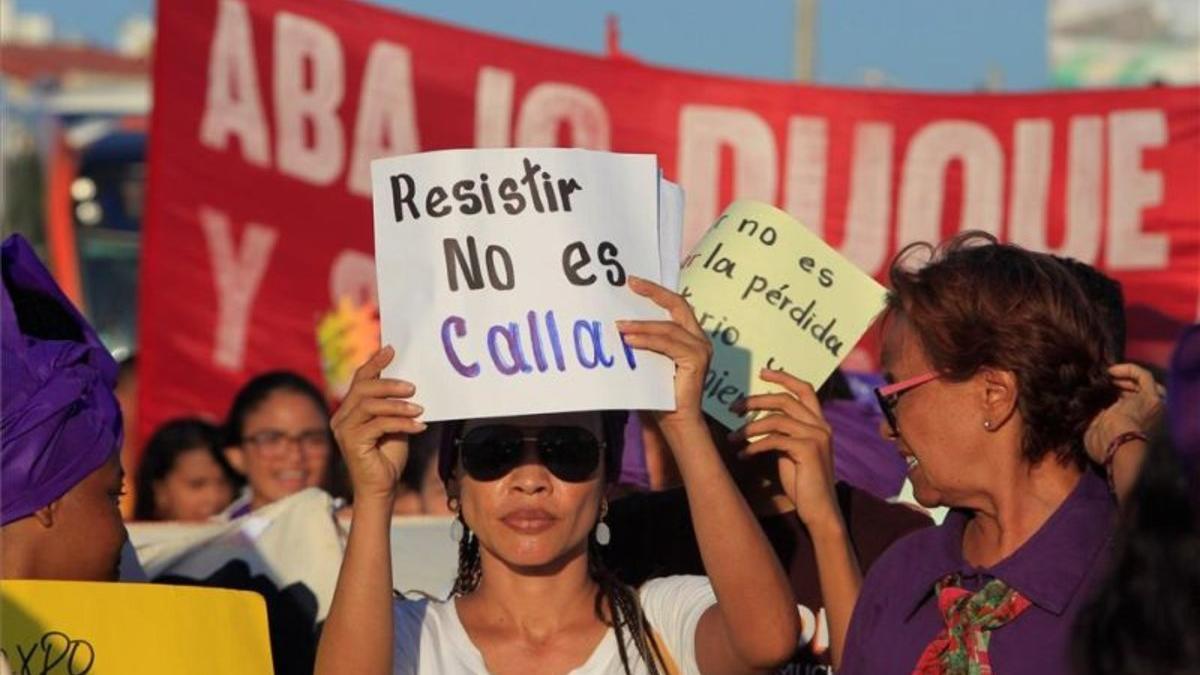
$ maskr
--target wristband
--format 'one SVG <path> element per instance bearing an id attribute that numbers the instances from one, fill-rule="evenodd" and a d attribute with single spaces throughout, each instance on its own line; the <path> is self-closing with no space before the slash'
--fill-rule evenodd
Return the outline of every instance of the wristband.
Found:
<path id="1" fill-rule="evenodd" d="M 1115 492 L 1113 469 L 1113 464 L 1116 453 L 1122 446 L 1129 442 L 1137 440 L 1143 442 L 1147 442 L 1147 436 L 1143 433 L 1139 431 L 1127 431 L 1112 439 L 1106 448 L 1102 465 L 1105 469 L 1109 488 Z"/>

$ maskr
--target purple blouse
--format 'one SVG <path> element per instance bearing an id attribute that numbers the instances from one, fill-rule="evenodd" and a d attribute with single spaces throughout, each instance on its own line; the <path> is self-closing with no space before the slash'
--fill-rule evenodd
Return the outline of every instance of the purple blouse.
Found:
<path id="1" fill-rule="evenodd" d="M 993 631 L 989 652 L 994 673 L 1069 674 L 1068 647 L 1074 618 L 1103 573 L 1110 554 L 1116 509 L 1103 478 L 1087 470 L 1070 495 L 1038 531 L 1012 555 L 990 568 L 975 568 L 962 557 L 962 531 L 970 516 L 965 512 L 953 510 L 941 527 L 921 529 L 895 543 L 869 570 L 851 620 L 840 675 L 864 674 L 911 673 L 920 655 L 945 625 L 933 593 L 934 584 L 948 573 L 960 572 L 965 587 L 975 592 L 993 578 L 999 578 L 1028 598 L 1032 605 L 1010 623 Z"/>

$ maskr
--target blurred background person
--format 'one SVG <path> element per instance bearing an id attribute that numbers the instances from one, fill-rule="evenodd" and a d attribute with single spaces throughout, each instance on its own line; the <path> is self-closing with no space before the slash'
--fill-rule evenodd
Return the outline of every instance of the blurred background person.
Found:
<path id="1" fill-rule="evenodd" d="M 225 512 L 228 517 L 237 517 L 310 487 L 320 487 L 336 497 L 344 496 L 339 465 L 329 424 L 329 409 L 319 389 L 307 379 L 290 371 L 273 371 L 255 377 L 242 387 L 233 400 L 225 425 L 226 442 L 225 455 L 231 466 L 245 478 L 246 485 L 241 494 Z"/>
<path id="2" fill-rule="evenodd" d="M 113 392 L 118 367 L 90 326 L 64 296 L 24 238 L 12 236 L 0 247 L 3 293 L 0 297 L 0 347 L 2 351 L 0 420 L 0 578 L 80 580 L 116 580 L 126 534 L 118 506 L 123 480 L 119 454 L 123 435 L 121 414 Z"/>
<path id="3" fill-rule="evenodd" d="M 1120 524 L 1115 538 L 1113 565 L 1089 602 L 1081 611 L 1072 642 L 1072 658 L 1076 673 L 1091 675 L 1120 675 L 1142 673 L 1200 674 L 1200 525 L 1193 496 L 1200 487 L 1194 473 L 1186 472 L 1165 429 L 1152 438 L 1138 477 L 1122 509 Z"/>
<path id="4" fill-rule="evenodd" d="M 1200 541 L 1200 474 L 1194 461 L 1200 440 L 1196 411 L 1200 405 L 1200 324 L 1188 330 L 1177 346 L 1170 369 L 1166 424 L 1152 434 L 1143 459 L 1132 457 L 1125 462 L 1141 467 L 1124 502 L 1115 540 L 1113 562 L 1107 575 L 1081 613 L 1073 634 L 1072 655 L 1076 673 L 1102 675 L 1133 673 L 1200 673 Z M 1148 371 L 1122 365 L 1126 371 L 1121 402 L 1100 417 L 1097 434 L 1143 427 L 1163 410 Z M 1132 442 L 1124 453 L 1138 453 L 1139 445 Z"/>
<path id="5" fill-rule="evenodd" d="M 136 495 L 135 519 L 143 521 L 153 520 L 203 522 L 225 510 L 233 500 L 235 487 L 241 481 L 222 455 L 222 435 L 219 427 L 199 418 L 180 418 L 165 423 L 156 430 L 145 447 L 135 479 Z"/>

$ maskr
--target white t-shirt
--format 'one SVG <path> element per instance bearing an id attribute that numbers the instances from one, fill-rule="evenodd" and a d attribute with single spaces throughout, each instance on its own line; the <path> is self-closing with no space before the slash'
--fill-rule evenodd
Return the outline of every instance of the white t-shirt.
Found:
<path id="1" fill-rule="evenodd" d="M 483 657 L 470 638 L 459 619 L 454 601 L 398 600 L 394 603 L 394 674 L 399 675 L 430 675 L 450 673 L 488 673 Z M 706 609 L 717 602 L 706 576 L 674 576 L 648 580 L 639 590 L 640 601 L 647 618 L 673 660 L 683 673 L 696 673 L 695 634 L 699 619 Z M 566 675 L 624 675 L 615 636 L 611 627 L 586 662 Z M 627 634 L 627 651 L 634 675 L 648 672 Z"/>

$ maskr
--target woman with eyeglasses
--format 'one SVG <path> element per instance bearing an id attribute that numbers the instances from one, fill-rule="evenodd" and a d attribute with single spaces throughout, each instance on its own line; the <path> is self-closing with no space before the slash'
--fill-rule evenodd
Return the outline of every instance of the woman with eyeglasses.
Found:
<path id="1" fill-rule="evenodd" d="M 768 446 L 792 459 L 793 497 L 809 528 L 825 533 L 817 551 L 838 673 L 1070 673 L 1067 650 L 1072 620 L 1100 577 L 1109 555 L 1116 504 L 1111 489 L 1127 482 L 1146 446 L 1142 430 L 1153 421 L 1146 414 L 1130 414 L 1129 398 L 1158 396 L 1150 383 L 1123 367 L 1115 367 L 1100 316 L 1066 268 L 1049 256 L 998 243 L 990 234 L 965 233 L 936 248 L 920 243 L 899 253 L 890 272 L 892 287 L 882 325 L 882 366 L 889 384 L 876 391 L 886 419 L 881 429 L 905 459 L 917 500 L 926 507 L 947 506 L 953 510 L 941 526 L 918 531 L 892 545 L 860 582 L 822 472 L 804 468 L 829 454 L 815 430 L 822 420 L 799 401 L 775 405 L 780 414 L 747 425 L 744 435 L 773 431 L 798 440 Z M 919 250 L 931 254 L 927 264 L 913 270 L 906 262 Z M 1098 413 L 1120 421 L 1087 433 Z M 746 402 L 751 409 L 764 407 L 752 398 Z"/>
<path id="2" fill-rule="evenodd" d="M 438 464 L 457 514 L 460 555 L 458 577 L 449 601 L 393 599 L 388 528 L 396 484 L 408 458 L 410 435 L 422 432 L 420 394 L 410 383 L 379 377 L 393 353 L 386 347 L 361 368 L 332 424 L 350 470 L 356 507 L 343 565 L 318 652 L 317 673 L 578 673 L 732 673 L 765 671 L 788 658 L 798 642 L 798 620 L 786 578 L 752 514 L 722 464 L 700 412 L 700 397 L 711 349 L 683 298 L 647 281 L 630 278 L 629 287 L 670 311 L 671 321 L 620 322 L 619 327 L 631 347 L 659 352 L 675 360 L 676 410 L 659 413 L 659 423 L 675 455 L 692 505 L 695 527 L 709 577 L 667 577 L 633 589 L 619 583 L 603 567 L 595 549 L 607 542 L 605 487 L 618 471 L 625 414 L 600 411 L 473 420 L 447 425 Z"/>
<path id="3" fill-rule="evenodd" d="M 257 376 L 246 383 L 236 395 L 227 416 L 225 426 L 226 442 L 225 455 L 231 466 L 245 478 L 247 485 L 242 495 L 224 512 L 227 517 L 237 517 L 310 487 L 320 487 L 339 497 L 336 481 L 336 459 L 330 427 L 328 407 L 319 389 L 303 376 L 287 371 L 273 371 Z"/>

